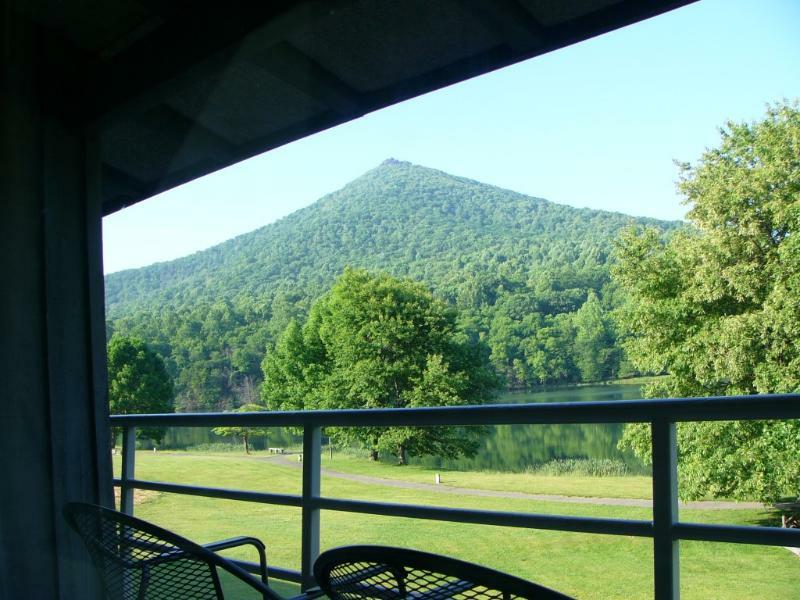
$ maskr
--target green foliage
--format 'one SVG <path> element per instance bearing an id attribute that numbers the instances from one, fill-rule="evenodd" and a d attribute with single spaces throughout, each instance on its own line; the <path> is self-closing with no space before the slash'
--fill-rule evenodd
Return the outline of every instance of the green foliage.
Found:
<path id="1" fill-rule="evenodd" d="M 420 284 L 408 279 L 400 280 L 385 274 L 373 275 L 363 270 L 347 269 L 329 292 L 315 303 L 308 320 L 302 329 L 294 321 L 289 325 L 272 352 L 268 353 L 262 365 L 265 377 L 261 395 L 270 408 L 279 410 L 389 408 L 478 404 L 488 400 L 497 382 L 488 364 L 488 356 L 477 343 L 456 331 L 455 313 Z M 393 427 L 332 428 L 327 433 L 340 442 L 357 441 L 376 455 L 379 450 L 394 451 L 402 464 L 408 454 L 473 455 L 477 449 L 481 428 L 445 427 Z"/>
<path id="2" fill-rule="evenodd" d="M 629 357 L 641 371 L 668 372 L 668 376 L 645 388 L 649 397 L 779 393 L 800 391 L 800 150 L 800 112 L 796 103 L 770 107 L 764 120 L 753 124 L 727 123 L 719 148 L 706 151 L 696 166 L 682 165 L 680 188 L 691 207 L 687 216 L 697 228 L 679 232 L 665 242 L 656 230 L 627 231 L 618 243 L 615 279 L 628 291 L 628 301 L 620 314 L 621 323 L 632 336 L 625 342 Z M 743 423 L 693 423 L 680 426 L 681 492 L 687 499 L 709 495 L 774 500 L 786 494 L 800 495 L 800 421 Z M 646 457 L 649 453 L 649 433 L 641 427 L 631 427 L 622 443 Z"/>
<path id="3" fill-rule="evenodd" d="M 107 347 L 110 414 L 168 413 L 173 411 L 174 390 L 172 381 L 160 356 L 151 350 L 140 339 L 116 335 L 110 339 Z M 137 437 L 150 438 L 159 443 L 164 433 L 163 429 L 138 429 Z"/>
<path id="4" fill-rule="evenodd" d="M 211 429 L 215 434 L 221 436 L 229 436 L 241 438 L 243 443 L 246 454 L 250 454 L 249 440 L 254 436 L 267 436 L 269 432 L 268 428 L 239 427 L 235 426 L 229 426 L 227 427 L 218 427 Z M 234 411 L 240 413 L 267 411 L 266 407 L 260 404 L 249 403 L 241 406 Z"/>
<path id="5" fill-rule="evenodd" d="M 575 314 L 573 324 L 575 329 L 574 344 L 574 359 L 581 376 L 582 381 L 589 382 L 601 381 L 613 377 L 611 365 L 617 362 L 618 355 L 610 319 L 604 312 L 597 296 L 594 292 L 590 291 L 587 300 Z"/>
<path id="6" fill-rule="evenodd" d="M 239 449 L 238 446 L 230 443 L 222 442 L 213 442 L 209 443 L 205 443 L 188 446 L 182 449 L 189 453 L 238 453 Z"/>
<path id="7" fill-rule="evenodd" d="M 674 224 L 563 206 L 403 162 L 388 161 L 334 193 L 276 223 L 185 258 L 107 276 L 106 287 L 109 329 L 144 339 L 164 357 L 176 384 L 176 408 L 181 411 L 229 410 L 241 404 L 257 402 L 262 376 L 259 365 L 267 348 L 271 349 L 290 322 L 304 323 L 312 303 L 329 290 L 333 282 L 349 265 L 418 280 L 459 311 L 457 319 L 462 330 L 490 345 L 495 369 L 512 388 L 582 381 L 584 368 L 591 378 L 618 375 L 620 355 L 614 352 L 617 335 L 586 337 L 579 350 L 573 346 L 573 319 L 593 291 L 604 318 L 620 299 L 609 277 L 608 260 L 614 236 L 630 222 L 670 229 Z M 597 358 L 594 370 L 586 363 L 585 356 L 593 351 Z"/>
<path id="8" fill-rule="evenodd" d="M 532 474 L 550 476 L 576 476 L 603 477 L 616 477 L 628 475 L 627 465 L 622 461 L 611 459 L 555 459 L 528 469 L 527 472 Z"/>

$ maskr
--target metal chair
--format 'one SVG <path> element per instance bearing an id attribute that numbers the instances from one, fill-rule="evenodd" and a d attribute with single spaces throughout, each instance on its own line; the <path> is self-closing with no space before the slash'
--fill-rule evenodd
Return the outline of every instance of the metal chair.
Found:
<path id="1" fill-rule="evenodd" d="M 541 600 L 567 599 L 565 595 L 535 583 L 478 565 L 447 557 L 413 550 L 379 546 L 346 546 L 323 552 L 314 564 L 314 572 L 317 583 L 325 594 L 333 600 L 375 599 L 380 600 L 441 600 L 453 598 L 474 600 L 523 598 Z"/>
<path id="2" fill-rule="evenodd" d="M 260 593 L 265 600 L 284 600 L 268 584 L 265 546 L 260 540 L 250 537 L 238 537 L 202 546 L 148 522 L 102 507 L 89 504 L 69 503 L 62 509 L 66 520 L 82 537 L 101 579 L 106 596 L 110 599 L 135 600 L 167 599 L 200 600 L 225 598 L 218 571 L 222 569 Z M 220 550 L 242 545 L 253 545 L 259 553 L 261 577 L 260 581 L 232 562 L 214 553 Z M 315 596 L 304 594 L 296 598 L 309 598 Z"/>

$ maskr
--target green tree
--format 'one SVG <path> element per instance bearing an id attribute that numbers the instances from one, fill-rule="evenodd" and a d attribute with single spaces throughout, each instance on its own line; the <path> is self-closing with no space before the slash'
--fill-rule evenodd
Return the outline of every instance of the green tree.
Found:
<path id="1" fill-rule="evenodd" d="M 600 302 L 594 291 L 590 291 L 586 301 L 579 310 L 574 313 L 573 323 L 575 328 L 574 347 L 574 361 L 583 382 L 594 382 L 609 378 L 615 370 L 618 354 L 611 324 L 604 313 Z"/>
<path id="2" fill-rule="evenodd" d="M 569 313 L 562 313 L 553 317 L 549 316 L 541 317 L 537 326 L 530 329 L 529 335 L 523 340 L 522 345 L 528 368 L 537 383 L 546 384 L 576 381 L 579 375 L 574 367 L 571 350 L 572 342 L 575 336 Z"/>
<path id="3" fill-rule="evenodd" d="M 112 337 L 108 344 L 107 354 L 108 358 L 109 404 L 110 414 L 136 414 L 173 412 L 174 389 L 172 380 L 168 374 L 160 356 L 151 350 L 139 339 L 116 334 Z M 152 439 L 157 442 L 162 441 L 164 430 L 160 429 L 137 429 L 137 437 Z"/>
<path id="4" fill-rule="evenodd" d="M 267 436 L 270 431 L 266 428 L 240 427 L 231 426 L 229 427 L 219 427 L 213 428 L 213 432 L 217 435 L 222 436 L 229 436 L 241 438 L 243 443 L 246 454 L 250 454 L 250 449 L 249 442 L 252 437 L 257 436 Z M 253 403 L 249 403 L 241 406 L 234 411 L 240 413 L 266 411 L 266 407 L 262 405 Z"/>
<path id="5" fill-rule="evenodd" d="M 263 362 L 264 379 L 262 397 L 271 409 L 290 409 L 395 408 L 417 406 L 447 406 L 483 403 L 490 397 L 497 382 L 488 362 L 488 352 L 455 327 L 455 313 L 418 283 L 394 278 L 386 274 L 373 275 L 363 270 L 347 269 L 328 293 L 314 304 L 308 319 L 302 329 L 293 321 Z M 475 454 L 482 428 L 422 427 L 387 428 L 363 427 L 331 429 L 328 434 L 341 443 L 357 442 L 369 449 L 374 459 L 380 450 L 395 452 L 400 464 L 405 463 L 409 454 L 436 454 L 449 457 Z"/>
<path id="6" fill-rule="evenodd" d="M 627 354 L 639 370 L 668 375 L 645 390 L 648 396 L 693 396 L 795 392 L 800 390 L 800 139 L 800 111 L 797 104 L 784 104 L 769 108 L 765 120 L 751 124 L 727 123 L 719 148 L 706 151 L 696 165 L 683 164 L 679 187 L 691 208 L 687 215 L 694 227 L 682 230 L 666 241 L 655 230 L 627 231 L 618 242 L 615 277 L 629 292 L 629 300 L 620 314 L 620 322 L 631 336 L 626 343 Z M 686 498 L 709 495 L 774 500 L 787 494 L 800 495 L 800 421 L 693 423 L 679 426 L 681 493 Z M 640 427 L 628 427 L 623 443 L 645 457 L 649 457 L 649 435 Z"/>

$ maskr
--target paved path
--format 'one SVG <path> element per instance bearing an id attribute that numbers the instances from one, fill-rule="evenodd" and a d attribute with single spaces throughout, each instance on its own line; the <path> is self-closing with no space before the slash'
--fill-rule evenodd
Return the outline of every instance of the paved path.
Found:
<path id="1" fill-rule="evenodd" d="M 329 477 L 347 480 L 372 485 L 428 491 L 438 493 L 473 496 L 524 499 L 576 504 L 607 505 L 652 508 L 652 501 L 645 499 L 612 498 L 596 497 L 585 497 L 505 491 L 487 490 L 430 484 L 346 473 L 328 469 L 322 469 L 322 474 Z M 733 509 L 755 509 L 766 508 L 762 503 L 750 502 L 701 501 L 695 502 L 681 502 L 679 508 L 712 510 Z M 258 459 L 274 462 L 293 467 L 300 468 L 303 464 L 297 460 L 296 455 L 276 455 Z"/>

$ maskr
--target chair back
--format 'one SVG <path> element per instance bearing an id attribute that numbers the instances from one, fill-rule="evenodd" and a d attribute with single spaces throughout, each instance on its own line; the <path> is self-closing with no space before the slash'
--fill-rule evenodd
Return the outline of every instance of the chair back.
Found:
<path id="1" fill-rule="evenodd" d="M 314 571 L 317 583 L 331 600 L 375 599 L 380 600 L 441 600 L 453 598 L 476 600 L 521 598 L 549 600 L 564 599 L 569 597 L 532 582 L 475 564 L 443 556 L 407 549 L 378 546 L 348 546 L 325 551 L 316 561 Z"/>
<path id="2" fill-rule="evenodd" d="M 81 536 L 101 579 L 107 597 L 122 600 L 171 599 L 192 600 L 215 600 L 224 598 L 217 569 L 222 568 L 241 578 L 244 571 L 194 542 L 145 521 L 102 507 L 89 504 L 69 503 L 62 509 L 66 520 Z M 259 582 L 250 582 L 251 586 L 256 588 L 267 598 L 279 598 Z"/>

